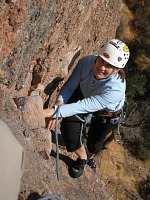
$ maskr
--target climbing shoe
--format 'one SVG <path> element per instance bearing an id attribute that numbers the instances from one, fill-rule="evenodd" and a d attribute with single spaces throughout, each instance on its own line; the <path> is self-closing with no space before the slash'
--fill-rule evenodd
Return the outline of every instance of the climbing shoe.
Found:
<path id="1" fill-rule="evenodd" d="M 71 168 L 72 174 L 73 177 L 76 178 L 80 177 L 83 173 L 84 172 L 84 168 L 87 163 L 87 160 L 78 158 L 75 162 L 74 166 Z"/>
<path id="2" fill-rule="evenodd" d="M 96 173 L 96 163 L 94 159 L 88 159 L 87 162 L 87 166 L 88 164 L 93 171 L 94 172 Z"/>

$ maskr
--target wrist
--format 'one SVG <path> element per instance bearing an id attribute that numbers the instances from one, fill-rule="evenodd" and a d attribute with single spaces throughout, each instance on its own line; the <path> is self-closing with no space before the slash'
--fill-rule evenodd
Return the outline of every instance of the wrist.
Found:
<path id="1" fill-rule="evenodd" d="M 53 113 L 53 117 L 55 115 L 57 111 L 58 105 L 54 105 L 53 107 L 52 105 L 52 108 L 54 112 Z"/>
<path id="2" fill-rule="evenodd" d="M 53 106 L 52 107 L 55 113 L 55 105 Z"/>
<path id="3" fill-rule="evenodd" d="M 43 110 L 44 114 L 45 119 L 47 117 L 51 117 L 52 113 L 52 111 L 48 108 L 47 108 Z"/>

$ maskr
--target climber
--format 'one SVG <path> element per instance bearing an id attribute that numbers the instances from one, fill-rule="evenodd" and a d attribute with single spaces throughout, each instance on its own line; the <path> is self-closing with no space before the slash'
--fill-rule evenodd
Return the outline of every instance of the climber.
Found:
<path id="1" fill-rule="evenodd" d="M 80 177 L 83 173 L 86 164 L 90 166 L 95 173 L 96 171 L 96 163 L 93 157 L 96 155 L 102 150 L 105 139 L 109 132 L 115 128 L 118 122 L 124 104 L 125 98 L 126 83 L 125 80 L 125 74 L 123 70 L 129 58 L 129 50 L 125 43 L 117 39 L 112 39 L 104 44 L 97 55 L 88 55 L 80 59 L 72 74 L 62 88 L 59 94 L 55 104 L 52 108 L 43 109 L 46 120 L 46 128 L 51 130 L 55 122 L 55 120 L 59 105 L 59 117 L 62 118 L 60 130 L 68 152 L 74 152 L 78 157 L 71 169 L 73 177 L 76 178 Z M 86 116 L 89 113 L 93 113 L 91 121 L 86 144 L 87 150 L 80 139 L 81 127 L 81 120 L 75 116 L 77 115 L 82 118 Z"/>

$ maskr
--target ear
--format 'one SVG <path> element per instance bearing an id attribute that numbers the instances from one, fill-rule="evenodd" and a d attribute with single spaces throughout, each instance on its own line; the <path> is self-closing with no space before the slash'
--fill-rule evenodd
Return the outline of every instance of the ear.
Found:
<path id="1" fill-rule="evenodd" d="M 120 68 L 116 68 L 116 72 L 120 71 Z"/>

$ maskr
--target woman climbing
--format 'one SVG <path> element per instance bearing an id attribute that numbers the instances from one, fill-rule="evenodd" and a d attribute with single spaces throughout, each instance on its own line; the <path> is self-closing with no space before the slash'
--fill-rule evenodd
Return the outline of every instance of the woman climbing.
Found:
<path id="1" fill-rule="evenodd" d="M 44 109 L 44 114 L 47 119 L 46 129 L 51 129 L 54 124 L 59 105 L 61 105 L 59 109 L 59 117 L 62 118 L 61 127 L 61 133 L 68 152 L 74 152 L 78 157 L 74 165 L 71 169 L 73 177 L 77 178 L 83 174 L 85 165 L 88 164 L 96 172 L 96 164 L 94 158 L 94 156 L 102 150 L 104 142 L 108 133 L 116 127 L 125 101 L 125 92 L 126 88 L 125 75 L 123 70 L 129 58 L 129 50 L 126 44 L 117 39 L 112 39 L 103 45 L 98 55 L 88 55 L 80 59 L 72 74 L 62 88 L 60 92 L 53 108 Z M 87 152 L 81 140 L 81 127 L 82 123 L 76 115 L 80 116 L 81 118 L 85 117 L 89 113 L 93 114 L 91 121 L 86 145 L 87 147 Z"/>

